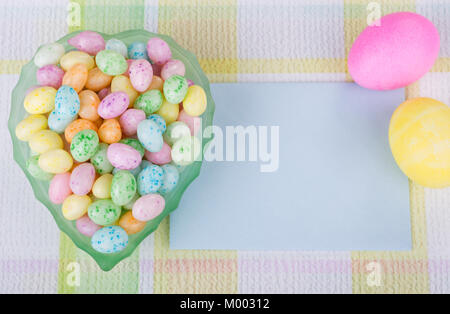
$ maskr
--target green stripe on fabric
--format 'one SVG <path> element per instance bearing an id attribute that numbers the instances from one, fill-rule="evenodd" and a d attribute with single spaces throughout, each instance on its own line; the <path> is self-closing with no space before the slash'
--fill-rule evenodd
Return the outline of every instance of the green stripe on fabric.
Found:
<path id="1" fill-rule="evenodd" d="M 71 0 L 70 2 L 69 0 L 68 14 L 67 21 L 69 28 L 69 32 L 72 32 L 85 29 L 84 21 L 85 21 L 84 17 L 85 13 L 85 4 L 86 0 Z"/>
<path id="2" fill-rule="evenodd" d="M 60 246 L 58 280 L 58 293 L 63 294 L 71 294 L 75 293 L 76 289 L 76 285 L 74 285 L 73 276 L 77 275 L 73 270 L 77 271 L 72 267 L 78 267 L 73 263 L 76 263 L 77 248 L 70 239 L 65 233 L 61 232 L 60 237 Z"/>

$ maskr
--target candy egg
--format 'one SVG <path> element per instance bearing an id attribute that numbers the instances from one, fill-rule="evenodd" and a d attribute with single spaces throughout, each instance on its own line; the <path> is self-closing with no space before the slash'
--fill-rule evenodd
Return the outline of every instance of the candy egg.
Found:
<path id="1" fill-rule="evenodd" d="M 79 195 L 72 194 L 65 199 L 62 206 L 62 211 L 63 215 L 66 219 L 71 221 L 76 220 L 80 218 L 86 214 L 90 205 L 92 201 L 90 197 L 86 195 L 81 196 Z"/>
<path id="2" fill-rule="evenodd" d="M 88 211 L 88 216 L 94 223 L 98 225 L 105 226 L 110 225 L 114 223 L 119 219 L 121 212 L 121 206 L 117 205 L 110 199 L 103 200 L 98 200 L 94 202 L 89 206 Z"/>
<path id="3" fill-rule="evenodd" d="M 95 177 L 95 169 L 93 165 L 89 163 L 82 163 L 73 169 L 70 178 L 70 187 L 73 193 L 79 195 L 84 195 L 88 194 L 91 190 L 94 183 Z"/>
<path id="4" fill-rule="evenodd" d="M 55 97 L 57 93 L 56 89 L 52 87 L 40 87 L 35 89 L 26 96 L 24 102 L 24 107 L 27 112 L 31 114 L 44 114 L 50 112 L 54 109 L 55 105 Z"/>
<path id="5" fill-rule="evenodd" d="M 76 221 L 76 227 L 79 232 L 84 235 L 88 237 L 92 237 L 97 231 L 101 229 L 101 226 L 98 225 L 93 222 L 88 216 L 89 215 L 84 215 Z"/>
<path id="6" fill-rule="evenodd" d="M 171 152 L 171 148 L 168 144 L 164 142 L 162 149 L 158 152 L 152 152 L 146 151 L 145 154 L 145 158 L 149 161 L 155 164 L 159 165 L 163 165 L 171 162 L 172 161 Z"/>
<path id="7" fill-rule="evenodd" d="M 71 122 L 75 120 L 76 116 L 63 116 L 59 115 L 54 111 L 52 111 L 49 116 L 48 121 L 48 127 L 53 131 L 60 134 L 64 132 L 67 127 Z"/>
<path id="8" fill-rule="evenodd" d="M 58 43 L 50 43 L 52 44 L 47 44 L 41 47 L 36 54 L 34 58 L 34 62 L 37 67 L 40 68 L 47 65 L 54 65 L 58 64 L 61 58 L 64 54 L 65 53 L 65 49 L 63 45 Z"/>
<path id="9" fill-rule="evenodd" d="M 54 175 L 41 169 L 38 162 L 40 157 L 39 155 L 34 155 L 36 156 L 32 156 L 27 160 L 26 167 L 27 171 L 35 178 L 42 181 L 48 181 L 52 179 Z"/>
<path id="10" fill-rule="evenodd" d="M 112 50 L 122 55 L 126 58 L 128 58 L 128 51 L 127 47 L 123 41 L 113 38 L 106 42 L 106 46 L 105 49 L 108 50 Z"/>
<path id="11" fill-rule="evenodd" d="M 93 57 L 86 53 L 81 51 L 71 51 L 62 56 L 62 57 L 60 61 L 61 68 L 66 72 L 71 69 L 74 65 L 79 64 L 84 64 L 88 70 L 90 70 L 94 68 L 95 64 Z"/>
<path id="12" fill-rule="evenodd" d="M 79 132 L 74 136 L 71 143 L 70 148 L 71 153 L 74 159 L 79 162 L 83 162 L 89 160 L 96 152 L 99 142 L 99 138 L 96 132 L 90 129 L 86 129 Z"/>
<path id="13" fill-rule="evenodd" d="M 53 64 L 49 64 L 37 70 L 36 75 L 37 80 L 40 85 L 43 86 L 49 86 L 54 88 L 57 89 L 61 86 L 63 78 L 65 74 L 64 71 L 57 66 Z"/>
<path id="14" fill-rule="evenodd" d="M 202 87 L 197 85 L 192 85 L 194 86 L 189 87 L 185 97 L 183 101 L 183 109 L 188 115 L 193 116 L 199 116 L 205 112 L 207 105 L 207 100 L 206 95 Z"/>
<path id="15" fill-rule="evenodd" d="M 144 111 L 143 110 L 133 109 L 127 109 L 121 116 L 119 120 L 120 125 L 125 136 L 131 136 L 136 135 L 137 131 L 137 127 L 140 122 L 146 119 L 146 115 Z"/>
<path id="16" fill-rule="evenodd" d="M 129 73 L 129 69 L 131 65 L 134 61 L 133 59 L 128 59 L 127 61 L 126 59 L 128 66 L 127 70 L 123 73 L 122 74 L 122 75 L 127 77 L 128 78 L 130 77 Z"/>
<path id="17" fill-rule="evenodd" d="M 198 160 L 201 154 L 201 144 L 199 139 L 195 137 L 191 136 L 187 136 L 177 140 L 173 145 L 171 153 L 173 162 L 178 165 L 182 166 L 186 166 Z"/>
<path id="18" fill-rule="evenodd" d="M 192 116 L 186 113 L 185 110 L 181 110 L 178 117 L 178 121 L 184 122 L 189 128 L 191 132 L 191 135 L 196 135 L 200 131 L 202 127 L 202 123 L 201 118 L 200 118 L 196 116 Z"/>
<path id="19" fill-rule="evenodd" d="M 108 87 L 111 83 L 113 77 L 104 73 L 98 68 L 97 67 L 92 69 L 88 72 L 88 77 L 85 85 L 87 89 L 92 90 L 90 91 L 98 92 L 103 89 Z"/>
<path id="20" fill-rule="evenodd" d="M 55 149 L 42 154 L 39 157 L 38 164 L 41 169 L 46 172 L 55 174 L 67 172 L 72 168 L 73 163 L 73 159 L 69 153 L 62 149 Z"/>
<path id="21" fill-rule="evenodd" d="M 111 83 L 111 92 L 126 92 L 129 98 L 129 102 L 130 106 L 132 106 L 136 100 L 139 95 L 139 94 L 133 87 L 129 78 L 123 75 L 119 75 L 115 77 L 114 78 Z"/>
<path id="22" fill-rule="evenodd" d="M 130 235 L 138 233 L 144 229 L 146 225 L 146 222 L 139 221 L 137 220 L 133 217 L 131 212 L 127 212 L 120 218 L 119 222 L 119 226 L 123 228 L 128 235 Z"/>
<path id="23" fill-rule="evenodd" d="M 124 170 L 133 169 L 139 166 L 141 162 L 142 158 L 141 154 L 135 149 L 132 146 L 120 143 L 114 143 L 109 146 L 107 151 L 107 155 L 108 159 L 114 167 Z"/>
<path id="24" fill-rule="evenodd" d="M 161 186 L 162 182 L 163 174 L 162 168 L 156 165 L 152 165 L 147 167 L 140 172 L 137 178 L 138 193 L 141 195 L 144 195 L 157 192 Z"/>
<path id="25" fill-rule="evenodd" d="M 118 226 L 111 226 L 98 230 L 93 236 L 91 240 L 92 247 L 97 251 L 104 254 L 110 254 L 117 253 L 125 249 L 128 244 L 128 236 L 126 232 L 122 228 Z"/>
<path id="26" fill-rule="evenodd" d="M 163 92 L 163 87 L 164 81 L 159 76 L 153 75 L 153 77 L 150 85 L 148 89 L 149 90 L 157 89 L 158 90 L 161 92 Z"/>
<path id="27" fill-rule="evenodd" d="M 154 121 L 159 127 L 161 131 L 161 133 L 165 133 L 166 129 L 167 129 L 166 125 L 166 121 L 159 115 L 157 114 L 153 114 L 149 116 L 148 115 L 148 119 Z"/>
<path id="28" fill-rule="evenodd" d="M 98 96 L 100 100 L 102 100 L 111 93 L 111 88 L 106 88 L 102 89 L 102 90 L 98 92 Z"/>
<path id="29" fill-rule="evenodd" d="M 156 89 L 157 90 L 150 90 L 146 92 L 137 98 L 133 106 L 137 109 L 143 110 L 147 116 L 159 110 L 161 106 L 163 103 L 163 97 L 160 91 Z"/>
<path id="30" fill-rule="evenodd" d="M 187 81 L 183 76 L 177 75 L 173 75 L 166 80 L 165 80 L 163 88 L 164 95 L 167 101 L 173 104 L 177 104 L 181 102 L 185 97 L 188 90 L 188 86 Z"/>
<path id="31" fill-rule="evenodd" d="M 155 218 L 160 214 L 161 214 L 164 209 L 165 205 L 165 200 L 161 195 L 157 194 L 148 194 L 139 198 L 135 203 L 132 210 L 132 214 L 134 218 L 140 221 L 144 221 L 145 222 Z"/>
<path id="32" fill-rule="evenodd" d="M 163 136 L 165 142 L 171 146 L 179 139 L 186 136 L 190 136 L 191 134 L 190 128 L 183 122 L 179 121 L 177 121 L 172 123 L 168 126 L 166 131 Z"/>
<path id="33" fill-rule="evenodd" d="M 50 183 L 49 190 L 48 192 L 50 201 L 55 204 L 62 204 L 67 197 L 72 194 L 70 186 L 70 181 L 71 173 L 62 173 L 60 174 L 56 174 L 53 178 Z"/>
<path id="34" fill-rule="evenodd" d="M 29 146 L 31 150 L 39 154 L 41 154 L 54 149 L 62 149 L 64 145 L 62 140 L 60 136 L 56 132 L 49 130 L 41 130 L 32 136 L 29 141 Z"/>
<path id="35" fill-rule="evenodd" d="M 111 173 L 114 167 L 113 166 L 109 161 L 107 157 L 108 144 L 102 143 L 100 143 L 95 153 L 91 158 L 91 162 L 95 168 L 98 173 L 101 174 Z"/>
<path id="36" fill-rule="evenodd" d="M 54 101 L 54 113 L 60 117 L 64 119 L 72 118 L 76 116 L 80 109 L 80 100 L 78 94 L 75 89 L 70 86 L 62 85 L 58 90 L 55 96 Z"/>
<path id="37" fill-rule="evenodd" d="M 147 51 L 145 43 L 141 42 L 134 42 L 130 44 L 128 48 L 128 53 L 129 59 L 135 59 L 133 60 L 142 59 L 148 59 Z"/>
<path id="38" fill-rule="evenodd" d="M 137 190 L 137 186 L 135 177 L 129 172 L 125 170 L 119 170 L 114 176 L 111 187 L 111 198 L 113 202 L 117 205 L 121 206 L 126 204 L 130 202 L 133 198 Z"/>
<path id="39" fill-rule="evenodd" d="M 87 129 L 94 130 L 96 133 L 98 130 L 97 126 L 91 121 L 84 119 L 76 119 L 67 126 L 65 130 L 65 138 L 68 143 L 71 143 L 72 140 L 75 135 L 76 134 L 81 131 Z"/>
<path id="40" fill-rule="evenodd" d="M 97 198 L 100 199 L 107 199 L 111 198 L 111 186 L 113 177 L 114 176 L 108 173 L 99 177 L 95 182 L 92 188 L 93 195 Z"/>
<path id="41" fill-rule="evenodd" d="M 31 115 L 23 120 L 16 126 L 15 133 L 18 139 L 22 141 L 29 141 L 32 136 L 36 133 L 47 128 L 47 118 L 43 115 Z"/>
<path id="42" fill-rule="evenodd" d="M 138 138 L 141 143 L 145 149 L 151 152 L 157 152 L 161 150 L 163 146 L 163 140 L 162 133 L 158 125 L 154 121 L 150 120 L 145 120 L 140 122 L 138 126 L 137 132 Z"/>
<path id="43" fill-rule="evenodd" d="M 139 92 L 143 92 L 147 90 L 151 83 L 153 75 L 153 70 L 151 64 L 147 60 L 143 59 L 139 59 L 132 62 L 129 68 L 128 73 L 129 71 L 130 80 L 135 90 Z"/>
<path id="44" fill-rule="evenodd" d="M 450 186 L 450 108 L 445 104 L 430 98 L 417 98 L 406 101 L 399 106 L 394 113 L 391 119 L 389 130 L 389 141 L 392 153 L 401 170 L 413 181 L 421 185 L 432 188 L 442 188 Z"/>
<path id="45" fill-rule="evenodd" d="M 427 19 L 419 14 L 408 12 L 399 12 L 384 16 L 379 21 L 379 25 L 366 27 L 353 44 L 348 57 L 348 69 L 355 82 L 364 87 L 377 90 L 388 90 L 404 87 L 416 81 L 431 69 L 438 55 L 440 46 L 439 34 L 435 26 Z"/>
<path id="46" fill-rule="evenodd" d="M 160 108 L 156 113 L 164 119 L 166 123 L 167 126 L 178 119 L 179 111 L 179 105 L 176 103 L 171 103 L 169 102 L 165 99 L 163 99 L 163 103 Z"/>
<path id="47" fill-rule="evenodd" d="M 134 204 L 137 200 L 138 198 L 139 200 L 140 196 L 138 193 L 136 193 L 132 200 L 126 204 L 122 206 L 124 208 L 122 209 L 128 210 L 132 210 L 132 208 Z"/>
<path id="48" fill-rule="evenodd" d="M 83 89 L 87 81 L 88 77 L 88 70 L 85 64 L 76 64 L 68 70 L 65 74 L 63 78 L 62 84 L 65 85 L 70 86 L 78 93 Z"/>
<path id="49" fill-rule="evenodd" d="M 96 62 L 99 69 L 104 73 L 108 75 L 112 75 L 113 76 L 122 74 L 129 67 L 124 57 L 120 54 L 114 51 L 110 50 L 101 50 L 96 56 Z"/>
<path id="50" fill-rule="evenodd" d="M 113 92 L 102 100 L 99 105 L 98 110 L 98 114 L 104 119 L 111 119 L 119 116 L 126 111 L 129 105 L 129 99 L 128 95 L 124 92 Z"/>
<path id="51" fill-rule="evenodd" d="M 166 194 L 174 190 L 178 183 L 179 179 L 179 173 L 176 167 L 168 164 L 169 165 L 164 165 L 161 167 L 163 172 L 163 177 L 161 186 L 159 190 L 160 193 L 165 194 Z"/>
<path id="52" fill-rule="evenodd" d="M 105 49 L 105 42 L 102 36 L 96 32 L 90 31 L 84 31 L 71 38 L 67 40 L 68 44 L 73 46 L 77 48 L 78 50 L 83 51 L 91 55 L 96 55 L 100 51 Z"/>
<path id="53" fill-rule="evenodd" d="M 119 142 L 122 137 L 122 133 L 121 128 L 119 122 L 115 119 L 106 119 L 108 120 L 104 120 L 104 121 L 99 129 L 98 133 L 100 138 L 102 142 L 110 144 Z"/>
<path id="54" fill-rule="evenodd" d="M 145 153 L 145 149 L 142 145 L 137 139 L 131 138 L 126 138 L 119 141 L 119 143 L 120 143 L 131 146 L 132 147 L 140 153 L 141 157 L 143 157 Z"/>
<path id="55" fill-rule="evenodd" d="M 179 60 L 173 59 L 174 60 L 170 60 L 165 64 L 164 65 L 161 70 L 161 79 L 166 80 L 170 77 L 174 75 L 178 75 L 183 76 L 185 75 L 185 66 L 183 62 Z"/>
<path id="56" fill-rule="evenodd" d="M 163 40 L 157 37 L 153 37 L 148 41 L 147 46 L 147 50 L 148 56 L 154 63 L 159 65 L 163 65 L 169 61 L 172 57 L 172 54 L 169 45 Z"/>

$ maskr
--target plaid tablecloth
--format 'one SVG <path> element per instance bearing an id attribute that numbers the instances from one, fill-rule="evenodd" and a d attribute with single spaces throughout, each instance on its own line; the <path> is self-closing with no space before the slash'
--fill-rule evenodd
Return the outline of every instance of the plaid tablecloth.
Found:
<path id="1" fill-rule="evenodd" d="M 12 148 L 6 125 L 10 103 L 10 93 L 17 81 L 21 66 L 29 60 L 40 44 L 57 40 L 68 32 L 79 29 L 88 29 L 111 33 L 141 28 L 170 35 L 180 44 L 192 51 L 199 57 L 202 66 L 212 82 L 277 81 L 350 81 L 346 68 L 346 56 L 353 40 L 366 24 L 368 2 L 379 3 L 382 15 L 397 11 L 415 11 L 430 18 L 439 29 L 442 43 L 439 59 L 431 72 L 418 82 L 407 88 L 406 97 L 429 96 L 450 104 L 450 1 L 444 0 L 360 0 L 207 0 L 203 1 L 185 0 L 1 0 L 0 30 L 2 47 L 0 59 L 1 115 L 2 123 L 0 145 L 3 151 L 0 157 L 0 292 L 59 293 L 108 292 L 127 293 L 428 293 L 450 293 L 450 189 L 434 190 L 411 184 L 411 206 L 413 250 L 409 252 L 322 252 L 174 251 L 169 249 L 169 220 L 165 221 L 154 235 L 145 240 L 133 256 L 108 273 L 102 272 L 91 258 L 76 248 L 66 236 L 60 233 L 48 212 L 34 197 L 30 186 L 19 168 L 12 160 Z"/>

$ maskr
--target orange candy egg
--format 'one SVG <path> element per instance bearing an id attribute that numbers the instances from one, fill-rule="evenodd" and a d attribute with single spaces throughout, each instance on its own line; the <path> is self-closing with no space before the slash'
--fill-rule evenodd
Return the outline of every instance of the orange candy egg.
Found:
<path id="1" fill-rule="evenodd" d="M 122 133 L 120 125 L 117 119 L 108 119 L 103 121 L 103 123 L 99 129 L 98 134 L 101 141 L 108 144 L 116 143 L 120 141 L 122 137 Z"/>
<path id="2" fill-rule="evenodd" d="M 163 92 L 163 88 L 164 82 L 159 76 L 154 75 L 152 79 L 152 81 L 148 89 L 148 90 L 152 90 L 157 89 Z"/>
<path id="3" fill-rule="evenodd" d="M 87 81 L 88 75 L 88 70 L 86 66 L 86 65 L 80 63 L 75 65 L 68 70 L 65 74 L 63 78 L 62 85 L 66 85 L 70 86 L 75 89 L 75 90 L 78 94 L 84 87 Z"/>
<path id="4" fill-rule="evenodd" d="M 98 130 L 98 128 L 94 122 L 84 119 L 77 119 L 70 123 L 65 130 L 65 138 L 68 143 L 70 143 L 75 135 L 79 132 L 83 130 L 90 129 L 95 131 L 96 133 Z"/>
<path id="5" fill-rule="evenodd" d="M 104 73 L 98 68 L 95 68 L 90 70 L 88 74 L 88 78 L 86 84 L 86 88 L 95 92 L 98 92 L 104 88 L 109 87 L 113 78 L 113 77 L 108 75 Z"/>
<path id="6" fill-rule="evenodd" d="M 135 234 L 141 231 L 145 228 L 146 224 L 146 222 L 139 221 L 134 218 L 131 211 L 129 211 L 122 216 L 119 221 L 119 226 L 123 228 L 129 236 L 130 235 Z"/>
<path id="7" fill-rule="evenodd" d="M 100 117 L 97 112 L 100 101 L 98 95 L 94 92 L 90 90 L 84 90 L 79 94 L 80 102 L 80 107 L 79 116 L 84 119 L 86 119 L 92 121 L 97 121 Z"/>

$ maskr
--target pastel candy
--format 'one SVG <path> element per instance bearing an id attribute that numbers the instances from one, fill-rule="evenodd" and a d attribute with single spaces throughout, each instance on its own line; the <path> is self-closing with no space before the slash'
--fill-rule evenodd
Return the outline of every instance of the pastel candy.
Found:
<path id="1" fill-rule="evenodd" d="M 108 50 L 112 50 L 122 55 L 126 58 L 128 58 L 128 51 L 127 47 L 123 41 L 113 38 L 106 42 L 106 46 L 105 49 Z"/>
<path id="2" fill-rule="evenodd" d="M 28 172 L 32 176 L 38 180 L 44 181 L 48 181 L 52 179 L 54 175 L 41 169 L 38 162 L 40 158 L 39 154 L 34 156 L 32 156 L 27 160 L 26 167 L 26 168 Z"/>
<path id="3" fill-rule="evenodd" d="M 160 194 L 166 194 L 174 190 L 177 185 L 179 181 L 179 174 L 178 170 L 175 166 L 168 164 L 167 165 L 163 165 L 161 168 L 163 172 L 163 177 L 161 186 L 159 190 Z"/>
<path id="4" fill-rule="evenodd" d="M 144 93 L 137 98 L 135 104 L 134 103 L 134 108 L 139 109 L 144 111 L 146 115 L 150 115 L 155 112 L 159 110 L 163 102 L 163 98 L 162 94 L 159 90 L 155 89 L 157 90 L 150 90 Z"/>
<path id="5" fill-rule="evenodd" d="M 144 229 L 146 225 L 146 223 L 137 220 L 133 217 L 131 212 L 127 212 L 120 218 L 119 225 L 121 227 L 125 230 L 128 235 L 130 235 L 138 233 Z"/>
<path id="6" fill-rule="evenodd" d="M 95 197 L 99 199 L 107 199 L 111 198 L 111 187 L 112 183 L 113 175 L 112 175 L 108 173 L 99 177 L 95 182 L 92 188 L 92 192 Z"/>
<path id="7" fill-rule="evenodd" d="M 139 123 L 137 131 L 138 138 L 141 143 L 145 149 L 151 152 L 157 152 L 161 150 L 163 146 L 163 140 L 162 133 L 158 125 L 154 121 L 146 119 Z"/>
<path id="8" fill-rule="evenodd" d="M 141 42 L 134 42 L 130 44 L 128 48 L 128 55 L 130 59 L 148 59 L 147 51 L 145 43 Z"/>
<path id="9" fill-rule="evenodd" d="M 139 92 L 145 92 L 149 87 L 151 83 L 153 76 L 153 70 L 151 64 L 147 60 L 143 59 L 139 59 L 132 62 L 128 70 L 129 74 L 130 80 L 135 90 Z"/>
<path id="10" fill-rule="evenodd" d="M 119 120 L 120 125 L 125 136 L 131 136 L 136 135 L 137 131 L 137 127 L 140 122 L 146 119 L 146 115 L 144 111 L 143 110 L 135 109 L 127 109 L 121 116 Z"/>
<path id="11" fill-rule="evenodd" d="M 102 36 L 96 32 L 88 31 L 84 31 L 69 39 L 67 43 L 77 48 L 78 50 L 83 51 L 91 55 L 96 55 L 100 51 L 105 49 L 105 42 Z"/>
<path id="12" fill-rule="evenodd" d="M 163 177 L 163 171 L 160 166 L 154 165 L 150 165 L 152 166 L 147 167 L 140 172 L 137 178 L 138 193 L 141 195 L 144 195 L 157 192 L 161 186 Z"/>
<path id="13" fill-rule="evenodd" d="M 180 106 L 176 103 L 172 103 L 168 101 L 165 99 L 163 99 L 163 103 L 160 108 L 156 113 L 164 119 L 166 123 L 166 125 L 168 125 L 176 121 L 179 115 Z"/>
<path id="14" fill-rule="evenodd" d="M 111 76 L 119 75 L 126 71 L 128 67 L 128 65 L 124 57 L 120 54 L 114 51 L 110 50 L 101 50 L 96 56 L 96 62 L 99 69 L 104 73 L 108 75 L 113 75 Z"/>
<path id="15" fill-rule="evenodd" d="M 119 219 L 121 212 L 121 206 L 117 205 L 110 199 L 103 200 L 98 200 L 92 203 L 89 207 L 87 212 L 89 217 L 95 224 L 103 226 L 111 225 Z"/>
<path id="16" fill-rule="evenodd" d="M 73 121 L 66 127 L 64 134 L 65 138 L 68 143 L 71 143 L 72 140 L 75 135 L 79 132 L 83 130 L 89 129 L 93 130 L 97 132 L 99 130 L 98 129 L 95 123 L 91 121 L 84 119 L 77 119 Z"/>
<path id="17" fill-rule="evenodd" d="M 62 211 L 64 218 L 71 221 L 76 220 L 82 217 L 87 213 L 89 205 L 93 202 L 90 197 L 86 195 L 83 196 L 72 194 L 65 199 L 62 206 Z"/>
<path id="18" fill-rule="evenodd" d="M 140 153 L 141 157 L 143 157 L 145 152 L 145 148 L 142 145 L 137 139 L 131 138 L 124 138 L 126 139 L 122 139 L 119 143 L 125 144 L 130 146 L 132 147 Z"/>
<path id="19" fill-rule="evenodd" d="M 155 218 L 160 214 L 161 214 L 165 207 L 165 200 L 161 195 L 157 194 L 148 194 L 141 197 L 137 200 L 133 206 L 132 213 L 134 218 L 140 221 L 145 221 L 143 222 L 149 221 Z"/>
<path id="20" fill-rule="evenodd" d="M 85 87 L 91 91 L 96 92 L 98 92 L 105 88 L 108 88 L 112 81 L 113 77 L 104 73 L 97 67 L 96 67 L 88 71 L 88 77 L 86 82 Z"/>
<path id="21" fill-rule="evenodd" d="M 191 135 L 196 135 L 201 129 L 201 125 L 202 123 L 200 118 L 196 116 L 192 116 L 186 113 L 184 109 L 179 113 L 178 120 L 179 121 L 181 121 L 185 123 L 189 128 L 191 132 Z"/>
<path id="22" fill-rule="evenodd" d="M 154 63 L 159 65 L 163 65 L 169 61 L 171 59 L 172 55 L 169 45 L 163 40 L 157 37 L 156 37 L 149 39 L 149 40 L 147 44 L 147 50 L 148 56 Z"/>
<path id="23" fill-rule="evenodd" d="M 79 132 L 73 137 L 72 142 L 70 146 L 70 150 L 72 155 L 75 160 L 79 162 L 83 162 L 89 160 L 96 153 L 99 142 L 99 138 L 96 132 L 92 130 L 88 129 L 87 130 L 83 130 Z"/>
<path id="24" fill-rule="evenodd" d="M 115 77 L 114 77 L 111 83 L 111 92 L 126 92 L 129 98 L 129 103 L 131 107 L 135 102 L 139 95 L 139 94 L 133 87 L 129 78 L 123 75 L 119 75 Z"/>
<path id="25" fill-rule="evenodd" d="M 111 226 L 98 230 L 93 236 L 91 240 L 92 247 L 97 251 L 104 254 L 111 254 L 120 252 L 126 248 L 128 244 L 128 236 L 126 232 L 122 228 L 118 226 Z"/>
<path id="26" fill-rule="evenodd" d="M 122 137 L 122 133 L 120 125 L 118 120 L 116 119 L 108 119 L 103 121 L 99 129 L 98 134 L 101 140 L 101 141 L 106 143 L 111 144 L 119 142 Z"/>
<path id="27" fill-rule="evenodd" d="M 107 151 L 107 155 L 108 159 L 114 167 L 122 170 L 126 170 L 133 169 L 139 166 L 141 162 L 142 158 L 141 154 L 135 149 L 132 146 L 120 143 L 114 143 L 109 146 Z"/>
<path id="28" fill-rule="evenodd" d="M 76 221 L 76 227 L 79 232 L 84 235 L 88 237 L 92 237 L 97 231 L 101 229 L 101 226 L 98 225 L 93 222 L 88 216 L 89 215 L 84 215 Z"/>
<path id="29" fill-rule="evenodd" d="M 98 114 L 104 119 L 111 119 L 119 116 L 126 111 L 129 105 L 129 96 L 124 92 L 113 92 L 104 98 L 100 103 L 98 109 Z"/>
<path id="30" fill-rule="evenodd" d="M 89 163 L 83 163 L 74 168 L 71 174 L 70 179 L 70 187 L 73 193 L 79 195 L 84 195 L 88 194 L 91 190 L 94 183 L 95 177 L 95 169 L 93 165 Z"/>
<path id="31" fill-rule="evenodd" d="M 39 154 L 41 154 L 54 149 L 63 149 L 63 142 L 60 136 L 56 132 L 49 130 L 41 130 L 32 136 L 29 141 L 29 146 L 31 150 Z"/>
<path id="32" fill-rule="evenodd" d="M 201 144 L 199 139 L 195 137 L 191 136 L 187 136 L 177 140 L 172 147 L 171 153 L 173 162 L 178 165 L 182 166 L 186 166 L 198 160 L 201 154 Z"/>
<path id="33" fill-rule="evenodd" d="M 90 90 L 83 90 L 83 91 L 79 93 L 80 107 L 79 113 L 78 113 L 81 118 L 89 120 L 93 122 L 97 121 L 100 117 L 97 112 L 100 101 L 100 99 L 98 95 L 94 92 Z"/>
<path id="34" fill-rule="evenodd" d="M 166 64 L 165 63 L 161 70 L 161 77 L 163 80 L 167 80 L 170 76 L 177 75 L 184 76 L 186 71 L 184 63 L 180 60 L 172 59 L 173 60 L 169 60 Z"/>
<path id="35" fill-rule="evenodd" d="M 153 114 L 149 116 L 148 115 L 148 119 L 155 122 L 158 126 L 163 134 L 164 134 L 167 128 L 166 126 L 166 122 L 163 117 L 157 114 Z"/>
<path id="36" fill-rule="evenodd" d="M 171 146 L 179 139 L 186 136 L 191 136 L 191 130 L 184 122 L 178 121 L 172 123 L 168 126 L 166 131 L 163 136 L 164 140 L 167 144 Z"/>
<path id="37" fill-rule="evenodd" d="M 49 198 L 52 203 L 57 204 L 62 204 L 67 197 L 73 193 L 70 187 L 70 181 L 71 173 L 62 173 L 60 174 L 56 174 L 53 178 L 50 183 L 49 190 Z"/>
<path id="38" fill-rule="evenodd" d="M 77 64 L 84 64 L 89 71 L 95 67 L 95 63 L 93 57 L 92 57 L 88 54 L 82 51 L 71 51 L 62 56 L 62 57 L 60 61 L 61 68 L 65 71 L 67 71 Z"/>
<path id="39" fill-rule="evenodd" d="M 158 165 L 162 165 L 170 163 L 172 161 L 171 152 L 171 148 L 165 141 L 161 150 L 157 152 L 152 152 L 146 151 L 145 154 L 145 158 L 149 161 L 153 163 Z"/>
<path id="40" fill-rule="evenodd" d="M 30 115 L 19 123 L 16 127 L 15 132 L 18 139 L 22 141 L 27 141 L 36 133 L 47 128 L 47 118 L 43 115 Z"/>
<path id="41" fill-rule="evenodd" d="M 39 68 L 43 67 L 47 65 L 54 65 L 58 64 L 61 58 L 64 54 L 65 53 L 65 49 L 63 45 L 58 43 L 50 43 L 52 44 L 47 44 L 41 47 L 36 54 L 34 58 L 34 62 L 37 67 Z"/>
<path id="42" fill-rule="evenodd" d="M 54 111 L 52 111 L 49 116 L 48 121 L 48 127 L 52 130 L 59 134 L 64 132 L 68 125 L 75 120 L 76 116 L 63 116 L 59 115 Z"/>
<path id="43" fill-rule="evenodd" d="M 111 198 L 114 203 L 120 206 L 124 205 L 130 202 L 133 198 L 137 190 L 137 186 L 135 177 L 129 172 L 124 170 L 119 170 L 114 176 L 111 187 Z"/>
<path id="44" fill-rule="evenodd" d="M 49 64 L 38 69 L 36 73 L 36 77 L 38 82 L 41 86 L 49 86 L 54 88 L 57 89 L 62 85 L 62 81 L 65 73 L 62 69 L 57 66 L 53 64 Z"/>
<path id="45" fill-rule="evenodd" d="M 70 86 L 78 93 L 83 89 L 87 81 L 89 72 L 85 64 L 76 64 L 66 72 L 63 78 L 62 84 L 65 85 Z"/>
<path id="46" fill-rule="evenodd" d="M 173 104 L 177 104 L 181 102 L 185 97 L 188 90 L 188 86 L 187 79 L 182 76 L 178 75 L 174 75 L 165 80 L 163 88 L 164 95 L 168 102 Z"/>
<path id="47" fill-rule="evenodd" d="M 80 100 L 78 94 L 75 89 L 67 85 L 62 85 L 58 90 L 55 96 L 54 103 L 54 110 L 55 114 L 63 118 L 71 118 L 75 117 L 78 113 L 80 109 Z"/>
<path id="48" fill-rule="evenodd" d="M 199 116 L 205 112 L 207 105 L 207 99 L 206 94 L 202 87 L 197 85 L 192 85 L 194 86 L 189 87 L 183 101 L 183 109 L 185 113 L 191 116 Z"/>
<path id="49" fill-rule="evenodd" d="M 44 114 L 49 112 L 53 110 L 55 106 L 55 97 L 57 94 L 57 90 L 52 87 L 40 87 L 35 89 L 26 96 L 24 102 L 24 107 L 27 112 L 31 114 Z"/>
<path id="50" fill-rule="evenodd" d="M 41 169 L 45 172 L 55 174 L 67 172 L 72 168 L 73 162 L 72 156 L 69 153 L 62 149 L 55 149 L 42 154 L 39 157 L 38 164 Z"/>

